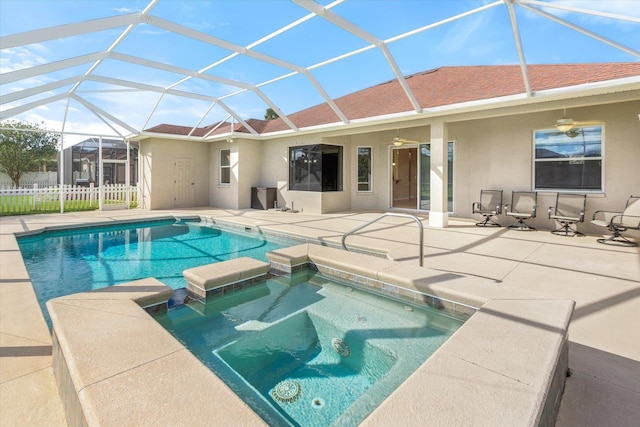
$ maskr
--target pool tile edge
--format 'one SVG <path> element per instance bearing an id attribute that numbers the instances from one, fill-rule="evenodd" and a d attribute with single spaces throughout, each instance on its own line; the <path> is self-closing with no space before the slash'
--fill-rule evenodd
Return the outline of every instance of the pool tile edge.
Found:
<path id="1" fill-rule="evenodd" d="M 48 302 L 53 328 L 53 369 L 69 426 L 120 426 L 123 420 L 136 426 L 155 419 L 158 423 L 174 420 L 196 419 L 221 424 L 240 422 L 250 425 L 264 425 L 263 421 L 231 390 L 159 324 L 149 316 L 135 300 L 143 300 L 167 298 L 166 286 L 155 279 L 144 280 L 117 285 L 110 292 L 88 292 L 57 298 Z M 144 336 L 145 332 L 156 341 L 151 348 L 143 338 L 138 341 L 137 349 L 121 345 L 131 326 Z M 80 306 L 87 321 L 78 323 L 77 318 L 60 311 L 61 306 Z M 132 295 L 130 288 L 138 282 L 144 283 L 150 290 Z M 97 376 L 92 367 L 110 364 L 110 369 Z M 182 403 L 178 406 L 160 404 L 164 400 Z M 155 397 L 146 402 L 139 397 L 150 395 Z M 127 324 L 116 318 L 128 315 Z M 127 413 L 118 413 L 119 408 L 131 408 Z M 91 323 L 92 311 L 98 316 Z M 126 354 L 134 352 L 134 361 Z M 183 381 L 187 372 L 190 381 Z"/>

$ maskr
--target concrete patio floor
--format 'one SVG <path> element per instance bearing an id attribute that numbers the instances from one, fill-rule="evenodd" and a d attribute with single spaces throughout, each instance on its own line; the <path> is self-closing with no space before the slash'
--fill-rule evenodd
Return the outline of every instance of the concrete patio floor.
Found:
<path id="1" fill-rule="evenodd" d="M 570 328 L 569 364 L 572 374 L 567 380 L 556 426 L 637 426 L 640 418 L 640 284 L 640 249 L 599 245 L 595 236 L 568 238 L 553 235 L 547 231 L 520 232 L 502 228 L 476 228 L 473 220 L 452 218 L 447 229 L 429 228 L 424 220 L 424 265 L 431 268 L 491 278 L 497 286 L 505 285 L 544 293 L 577 301 Z M 379 215 L 375 212 L 354 212 L 322 215 L 294 214 L 270 211 L 244 210 L 237 211 L 204 208 L 172 211 L 113 211 L 6 217 L 0 217 L 0 426 L 62 426 L 66 425 L 51 366 L 51 337 L 38 305 L 13 233 L 55 226 L 129 219 L 141 219 L 166 215 L 199 215 L 237 224 L 257 226 L 267 231 L 294 234 L 330 245 L 339 246 L 343 233 Z M 384 252 L 393 260 L 418 264 L 417 231 L 415 223 L 409 219 L 389 217 L 350 237 L 347 242 L 348 246 Z"/>

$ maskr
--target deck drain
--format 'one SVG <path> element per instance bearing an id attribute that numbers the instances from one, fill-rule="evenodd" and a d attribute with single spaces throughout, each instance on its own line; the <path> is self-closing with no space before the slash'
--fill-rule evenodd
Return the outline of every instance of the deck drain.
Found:
<path id="1" fill-rule="evenodd" d="M 295 401 L 299 396 L 301 392 L 300 385 L 296 381 L 288 380 L 284 380 L 277 384 L 274 388 L 271 393 L 274 399 L 286 403 L 290 403 Z"/>
<path id="2" fill-rule="evenodd" d="M 317 397 L 313 399 L 312 398 L 311 406 L 315 409 L 320 409 L 325 406 L 325 401 L 321 398 Z"/>
<path id="3" fill-rule="evenodd" d="M 345 357 L 349 357 L 351 353 L 351 350 L 347 343 L 342 340 L 343 339 L 337 338 L 333 338 L 331 342 L 333 348 L 340 356 Z"/>

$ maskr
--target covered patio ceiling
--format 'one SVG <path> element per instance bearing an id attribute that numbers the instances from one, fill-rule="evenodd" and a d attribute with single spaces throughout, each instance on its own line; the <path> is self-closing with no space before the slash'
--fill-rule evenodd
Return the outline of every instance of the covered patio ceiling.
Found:
<path id="1" fill-rule="evenodd" d="M 520 67 L 525 97 L 534 98 L 527 71 L 528 63 L 627 62 L 640 60 L 640 12 L 633 1 L 541 1 L 537 0 L 397 1 L 326 0 L 173 2 L 168 0 L 126 1 L 127 8 L 114 9 L 114 2 L 51 1 L 59 11 L 47 17 L 48 27 L 37 27 L 36 2 L 4 0 L 0 3 L 1 27 L 0 120 L 15 119 L 43 123 L 49 130 L 69 135 L 90 135 L 129 138 L 144 135 L 145 129 L 165 123 L 195 128 L 222 122 L 240 123 L 254 137 L 260 136 L 248 119 L 263 119 L 267 109 L 271 109 L 289 126 L 288 134 L 302 131 L 287 115 L 325 102 L 335 114 L 335 126 L 348 125 L 349 120 L 333 100 L 344 95 L 396 78 L 413 109 L 406 114 L 424 114 L 404 76 L 444 65 L 481 65 L 516 64 Z M 208 135 L 191 137 L 196 140 L 207 139 Z M 14 15 L 22 8 L 24 16 Z"/>

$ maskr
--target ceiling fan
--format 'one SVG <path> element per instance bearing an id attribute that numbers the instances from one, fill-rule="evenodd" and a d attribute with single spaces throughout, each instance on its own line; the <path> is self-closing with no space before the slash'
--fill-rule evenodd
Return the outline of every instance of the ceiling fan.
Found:
<path id="1" fill-rule="evenodd" d="M 557 120 L 555 126 L 560 132 L 564 133 L 568 133 L 577 128 L 599 124 L 602 122 L 590 121 L 576 121 L 570 118 L 566 118 L 566 109 L 564 115 L 563 113 L 563 118 Z"/>
<path id="2" fill-rule="evenodd" d="M 397 135 L 392 141 L 395 146 L 401 146 L 404 144 L 415 144 L 419 142 L 419 141 L 399 137 L 399 130 L 397 134 Z"/>

